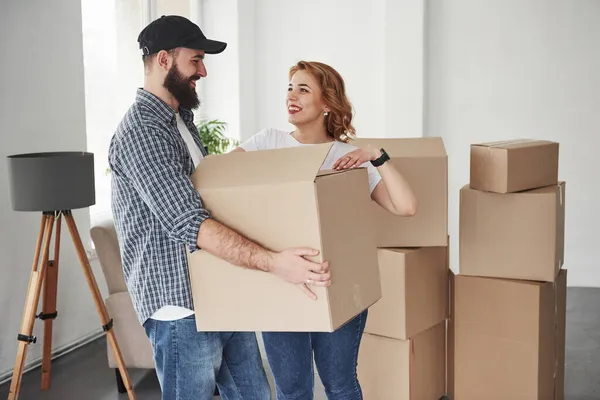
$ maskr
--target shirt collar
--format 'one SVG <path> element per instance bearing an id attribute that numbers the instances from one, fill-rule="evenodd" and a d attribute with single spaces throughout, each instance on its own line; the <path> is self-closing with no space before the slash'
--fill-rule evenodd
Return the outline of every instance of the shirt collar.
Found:
<path id="1" fill-rule="evenodd" d="M 157 96 L 139 87 L 136 94 L 136 101 L 149 108 L 156 113 L 157 116 L 169 123 L 173 123 L 176 117 L 175 112 L 170 106 Z M 187 123 L 193 122 L 193 114 L 191 110 L 181 107 L 180 106 L 179 113 L 183 120 Z"/>

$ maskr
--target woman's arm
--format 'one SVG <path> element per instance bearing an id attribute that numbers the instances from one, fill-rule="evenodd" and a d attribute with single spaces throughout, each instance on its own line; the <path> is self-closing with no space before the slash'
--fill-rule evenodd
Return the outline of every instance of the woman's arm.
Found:
<path id="1" fill-rule="evenodd" d="M 382 178 L 371 194 L 371 198 L 383 208 L 394 215 L 403 216 L 412 216 L 416 214 L 418 206 L 415 196 L 409 184 L 393 165 L 389 161 L 376 168 Z M 334 169 L 338 170 L 358 167 L 364 163 L 377 159 L 381 156 L 381 151 L 369 145 L 368 147 L 355 150 L 349 153 L 337 160 L 333 167 Z"/>
<path id="2" fill-rule="evenodd" d="M 269 147 L 267 144 L 268 140 L 271 135 L 271 130 L 267 129 L 263 129 L 238 145 L 236 148 L 232 149 L 229 153 L 234 152 L 240 152 L 261 150 Z"/>

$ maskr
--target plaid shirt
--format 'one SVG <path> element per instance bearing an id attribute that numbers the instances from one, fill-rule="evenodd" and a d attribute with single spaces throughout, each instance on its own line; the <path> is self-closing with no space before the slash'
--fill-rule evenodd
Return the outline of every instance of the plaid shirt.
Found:
<path id="1" fill-rule="evenodd" d="M 197 236 L 201 223 L 211 215 L 203 208 L 200 197 L 189 178 L 195 168 L 186 145 L 178 129 L 174 110 L 156 96 L 142 89 L 138 89 L 134 103 L 125 115 L 111 140 L 109 151 L 109 163 L 112 173 L 112 211 L 119 242 L 125 280 L 139 320 L 142 324 L 165 304 L 193 309 L 185 245 L 192 251 L 197 250 Z M 191 111 L 180 108 L 179 112 L 205 157 L 207 153 L 198 135 Z"/>

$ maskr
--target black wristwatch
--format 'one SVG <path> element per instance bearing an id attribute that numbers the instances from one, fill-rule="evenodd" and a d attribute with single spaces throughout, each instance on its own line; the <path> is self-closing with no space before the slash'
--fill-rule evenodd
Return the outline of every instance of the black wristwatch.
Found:
<path id="1" fill-rule="evenodd" d="M 390 158 L 389 156 L 383 148 L 380 149 L 380 150 L 382 154 L 381 155 L 380 157 L 376 159 L 371 161 L 371 164 L 376 167 L 378 167 L 382 165 L 387 161 L 391 159 Z"/>

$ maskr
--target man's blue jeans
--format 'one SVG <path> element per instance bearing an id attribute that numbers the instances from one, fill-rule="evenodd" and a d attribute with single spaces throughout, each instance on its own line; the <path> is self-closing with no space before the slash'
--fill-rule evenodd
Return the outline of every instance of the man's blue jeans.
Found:
<path id="1" fill-rule="evenodd" d="M 278 400 L 313 400 L 314 386 L 313 351 L 315 364 L 329 400 L 363 400 L 362 391 L 358 380 L 356 371 L 359 348 L 367 317 L 368 311 L 365 311 L 332 333 L 280 332 L 264 332 L 262 335 L 268 360 L 274 376 Z"/>
<path id="2" fill-rule="evenodd" d="M 223 400 L 267 400 L 271 398 L 270 389 L 260 355 L 255 332 L 197 332 L 194 315 L 183 319 L 172 321 L 147 320 L 144 327 L 152 345 L 157 373 L 161 387 L 163 400 L 212 400 L 216 384 Z"/>

